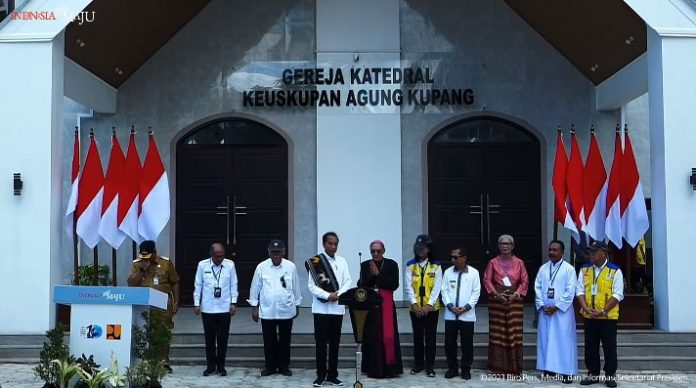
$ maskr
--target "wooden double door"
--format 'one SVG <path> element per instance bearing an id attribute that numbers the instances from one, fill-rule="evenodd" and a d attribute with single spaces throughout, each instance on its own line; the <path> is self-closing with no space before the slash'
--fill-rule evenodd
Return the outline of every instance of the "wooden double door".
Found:
<path id="1" fill-rule="evenodd" d="M 451 246 L 463 245 L 468 253 L 468 263 L 478 269 L 482 276 L 489 261 L 498 254 L 497 238 L 502 234 L 511 234 L 515 241 L 514 253 L 524 260 L 530 279 L 530 288 L 527 301 L 533 300 L 533 281 L 544 254 L 541 241 L 540 152 L 538 142 L 534 141 L 512 142 L 461 142 L 430 144 L 428 151 L 428 195 L 429 230 L 435 244 L 433 256 L 449 265 Z M 481 303 L 487 303 L 487 296 L 482 284 Z"/>
<path id="2" fill-rule="evenodd" d="M 194 280 L 197 262 L 208 257 L 212 242 L 224 242 L 227 247 L 227 257 L 235 261 L 239 283 L 239 303 L 244 304 L 249 295 L 250 284 L 256 265 L 268 257 L 267 246 L 271 239 L 279 238 L 287 243 L 288 229 L 288 184 L 287 145 L 279 144 L 245 145 L 188 145 L 179 148 L 177 156 L 176 266 L 181 278 L 180 286 L 182 302 L 186 305 L 192 305 Z"/>

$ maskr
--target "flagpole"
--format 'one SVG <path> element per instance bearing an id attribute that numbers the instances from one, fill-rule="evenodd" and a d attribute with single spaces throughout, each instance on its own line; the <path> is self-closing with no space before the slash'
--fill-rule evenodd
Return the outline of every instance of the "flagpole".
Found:
<path id="1" fill-rule="evenodd" d="M 625 255 L 626 265 L 627 271 L 626 276 L 628 284 L 628 289 L 631 290 L 632 284 L 632 257 L 631 252 L 632 254 L 632 248 L 628 242 L 628 241 L 624 240 L 625 242 L 625 250 L 626 248 Z M 624 138 L 627 138 L 628 134 L 628 124 L 624 124 Z"/>
<path id="2" fill-rule="evenodd" d="M 112 247 L 112 282 L 113 286 L 117 286 L 117 267 L 116 269 L 117 261 L 117 253 L 116 249 Z"/>
<path id="3" fill-rule="evenodd" d="M 78 275 L 79 268 L 78 245 L 78 238 L 76 229 L 77 225 L 77 212 L 73 211 L 72 217 L 73 217 L 72 227 L 73 247 L 73 267 L 74 275 L 73 284 L 78 285 L 79 283 L 79 273 Z M 79 138 L 79 130 L 76 125 L 74 133 L 76 139 Z M 76 157 L 74 154 L 73 158 L 77 157 L 79 161 L 79 154 Z M 79 148 L 77 152 L 79 153 Z"/>

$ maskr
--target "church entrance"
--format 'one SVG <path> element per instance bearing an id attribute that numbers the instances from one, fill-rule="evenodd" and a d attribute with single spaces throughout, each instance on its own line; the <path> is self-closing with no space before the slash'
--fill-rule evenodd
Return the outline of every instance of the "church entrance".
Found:
<path id="1" fill-rule="evenodd" d="M 214 121 L 194 130 L 177 143 L 176 216 L 176 265 L 181 278 L 180 282 L 182 303 L 191 306 L 195 273 L 198 261 L 209 257 L 209 247 L 214 241 L 227 244 L 227 257 L 235 262 L 239 283 L 239 302 L 243 305 L 248 297 L 251 281 L 256 265 L 267 257 L 267 247 L 270 239 L 279 238 L 287 243 L 288 231 L 288 149 L 286 141 L 276 132 L 267 126 L 251 120 L 237 118 Z"/>
<path id="2" fill-rule="evenodd" d="M 530 280 L 527 302 L 533 301 L 533 281 L 544 254 L 541 243 L 540 145 L 536 137 L 517 124 L 495 117 L 477 117 L 460 121 L 441 130 L 428 143 L 428 197 L 429 231 L 435 243 L 433 257 L 442 260 L 449 266 L 450 248 L 456 244 L 463 244 L 468 252 L 469 264 L 477 268 L 482 276 L 489 260 L 498 254 L 497 239 L 502 234 L 511 234 L 515 241 L 514 253 L 525 261 Z M 482 283 L 481 303 L 486 303 L 487 297 Z"/>

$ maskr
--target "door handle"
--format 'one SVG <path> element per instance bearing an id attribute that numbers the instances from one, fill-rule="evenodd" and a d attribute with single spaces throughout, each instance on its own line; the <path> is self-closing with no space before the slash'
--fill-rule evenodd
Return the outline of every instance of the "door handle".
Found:
<path id="1" fill-rule="evenodd" d="M 232 239 L 233 237 L 233 245 L 236 246 L 237 238 L 237 216 L 240 215 L 247 215 L 247 212 L 241 212 L 237 210 L 246 210 L 248 206 L 238 206 L 237 204 L 236 195 L 234 195 L 233 198 L 233 202 L 232 206 L 233 212 L 233 230 L 234 228 Z"/>
<path id="2" fill-rule="evenodd" d="M 489 244 L 491 240 L 490 231 L 491 230 L 490 223 L 490 214 L 500 214 L 500 210 L 496 210 L 501 208 L 499 204 L 490 204 L 490 197 L 488 193 L 486 193 L 486 215 L 487 221 L 486 219 L 487 229 L 487 237 Z M 493 209 L 497 209 L 495 210 L 491 210 Z"/>
<path id="3" fill-rule="evenodd" d="M 481 244 L 484 244 L 484 231 L 483 210 L 483 194 L 480 194 L 480 204 L 478 205 L 469 205 L 470 211 L 469 209 L 469 214 L 479 214 L 480 216 L 480 234 Z M 477 209 L 478 211 L 475 210 Z"/>
<path id="4" fill-rule="evenodd" d="M 230 219 L 229 206 L 229 195 L 227 195 L 226 198 L 226 206 L 216 206 L 217 212 L 214 214 L 219 215 L 225 215 L 226 217 L 226 244 L 229 245 L 230 230 L 228 229 L 230 228 L 229 223 Z"/>

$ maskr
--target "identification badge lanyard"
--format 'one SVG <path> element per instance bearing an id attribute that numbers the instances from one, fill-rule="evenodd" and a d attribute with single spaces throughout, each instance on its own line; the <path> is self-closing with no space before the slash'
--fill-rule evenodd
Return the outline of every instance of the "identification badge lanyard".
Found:
<path id="1" fill-rule="evenodd" d="M 214 266 L 211 258 L 211 271 L 216 281 L 216 286 L 214 289 L 214 297 L 216 298 L 220 298 L 221 296 L 221 288 L 219 284 L 221 273 L 223 268 L 221 264 L 220 267 L 217 273 L 215 271 Z"/>
<path id="2" fill-rule="evenodd" d="M 505 275 L 502 279 L 503 285 L 506 287 L 511 287 L 512 285 L 508 275 L 508 270 L 512 267 L 512 263 L 507 264 L 503 264 L 505 263 L 499 256 L 498 259 Z"/>
<path id="3" fill-rule="evenodd" d="M 600 271 L 595 271 L 595 266 L 592 267 L 593 273 L 593 282 L 591 290 L 592 298 L 592 308 L 594 308 L 595 304 L 595 296 L 597 295 L 598 291 L 597 282 L 599 277 L 603 271 L 606 266 L 606 261 L 599 270 Z"/>
<path id="4" fill-rule="evenodd" d="M 550 299 L 554 299 L 555 295 L 555 290 L 553 286 L 555 279 L 556 276 L 562 264 L 559 260 L 558 267 L 554 270 L 553 271 L 553 266 L 554 266 L 553 262 L 549 262 L 551 263 L 549 270 L 549 274 L 550 286 L 547 291 L 547 298 Z"/>

